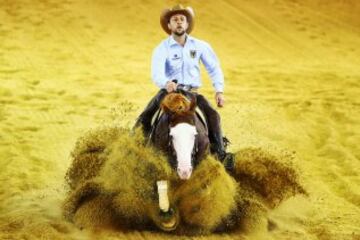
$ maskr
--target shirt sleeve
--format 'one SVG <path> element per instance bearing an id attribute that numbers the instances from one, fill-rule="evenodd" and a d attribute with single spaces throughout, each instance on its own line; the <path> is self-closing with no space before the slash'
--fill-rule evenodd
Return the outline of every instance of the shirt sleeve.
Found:
<path id="1" fill-rule="evenodd" d="M 220 67 L 220 64 L 215 53 L 211 47 L 208 43 L 203 42 L 202 52 L 201 56 L 201 60 L 205 67 L 211 79 L 216 92 L 223 92 L 224 90 L 224 78 L 223 73 Z"/>
<path id="2" fill-rule="evenodd" d="M 151 76 L 154 83 L 160 88 L 165 88 L 166 83 L 168 80 L 166 76 L 166 62 L 167 54 L 165 46 L 162 44 L 160 45 L 154 49 L 152 57 L 151 68 Z"/>

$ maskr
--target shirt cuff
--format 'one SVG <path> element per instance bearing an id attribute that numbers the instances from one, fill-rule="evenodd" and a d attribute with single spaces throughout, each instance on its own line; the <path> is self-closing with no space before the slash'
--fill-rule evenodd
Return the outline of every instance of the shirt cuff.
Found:
<path id="1" fill-rule="evenodd" d="M 161 89 L 165 89 L 166 87 L 167 82 L 169 81 L 164 79 L 163 81 L 155 81 L 154 79 L 155 84 Z"/>
<path id="2" fill-rule="evenodd" d="M 224 88 L 223 84 L 219 83 L 215 84 L 214 83 L 214 87 L 216 91 L 217 92 L 222 92 L 223 93 L 224 92 Z"/>

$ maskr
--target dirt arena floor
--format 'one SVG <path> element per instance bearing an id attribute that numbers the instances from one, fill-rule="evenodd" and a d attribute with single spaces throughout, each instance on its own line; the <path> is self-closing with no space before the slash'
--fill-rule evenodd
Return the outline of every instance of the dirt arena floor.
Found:
<path id="1" fill-rule="evenodd" d="M 292 197 L 269 214 L 277 226 L 271 231 L 259 231 L 195 237 L 176 237 L 159 232 L 138 231 L 122 232 L 102 230 L 80 230 L 62 218 L 60 207 L 65 195 L 64 175 L 70 164 L 70 154 L 77 138 L 89 129 L 105 124 L 112 123 L 130 127 L 147 102 L 158 91 L 150 78 L 150 59 L 154 47 L 167 36 L 159 26 L 159 14 L 163 8 L 173 5 L 177 1 L 123 0 L 0 0 L 0 239 L 257 239 L 347 239 L 360 240 L 360 22 L 360 2 L 356 0 L 240 0 L 181 1 L 185 5 L 192 5 L 196 14 L 196 24 L 192 35 L 210 43 L 220 59 L 226 80 L 226 106 L 220 110 L 224 134 L 232 140 L 231 151 L 251 146 L 280 151 L 289 151 L 297 155 L 295 159 L 309 196 Z M 206 71 L 202 68 L 204 85 L 200 92 L 213 101 L 214 93 Z"/>

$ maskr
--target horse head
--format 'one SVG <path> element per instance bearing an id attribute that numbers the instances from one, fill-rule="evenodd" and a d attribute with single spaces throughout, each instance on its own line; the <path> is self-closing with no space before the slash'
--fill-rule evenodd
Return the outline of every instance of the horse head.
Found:
<path id="1" fill-rule="evenodd" d="M 169 151 L 172 156 L 176 158 L 176 169 L 178 174 L 181 179 L 185 180 L 190 178 L 192 173 L 195 162 L 198 155 L 199 147 L 199 143 L 198 130 L 196 124 L 196 115 L 195 111 L 196 105 L 196 97 L 191 94 L 191 101 L 183 95 L 178 93 L 171 93 L 166 96 L 162 102 L 161 107 L 168 116 L 169 122 Z"/>

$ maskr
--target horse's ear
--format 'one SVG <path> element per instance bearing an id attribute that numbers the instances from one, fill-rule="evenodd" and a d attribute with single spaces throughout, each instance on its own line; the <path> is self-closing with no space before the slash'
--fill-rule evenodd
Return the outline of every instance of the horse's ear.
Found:
<path id="1" fill-rule="evenodd" d="M 191 97 L 191 101 L 189 110 L 191 111 L 195 111 L 195 109 L 197 105 L 197 103 L 196 96 L 192 94 Z"/>

